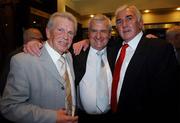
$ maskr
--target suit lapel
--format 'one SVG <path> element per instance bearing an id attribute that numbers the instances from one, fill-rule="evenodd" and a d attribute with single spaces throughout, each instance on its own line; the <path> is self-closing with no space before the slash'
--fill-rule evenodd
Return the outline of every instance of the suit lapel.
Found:
<path id="1" fill-rule="evenodd" d="M 118 51 L 120 48 L 119 46 L 118 48 L 107 46 L 107 57 L 110 68 L 112 73 L 113 73 L 115 65 L 116 59 L 118 52 Z"/>
<path id="2" fill-rule="evenodd" d="M 128 66 L 125 77 L 125 80 L 129 78 L 131 78 L 131 80 L 134 80 L 134 76 L 135 78 L 139 73 L 139 72 L 141 69 L 143 63 L 146 57 L 147 48 L 146 47 L 147 41 L 144 41 L 146 40 L 142 37 L 133 56 Z M 130 76 L 132 77 L 129 77 Z"/>
<path id="3" fill-rule="evenodd" d="M 83 51 L 78 55 L 77 56 L 73 55 L 73 61 L 75 76 L 75 82 L 77 86 L 84 75 L 86 70 L 86 66 L 88 54 L 89 52 L 89 48 L 85 51 Z"/>
<path id="4" fill-rule="evenodd" d="M 43 67 L 44 67 L 45 70 L 47 70 L 49 74 L 50 74 L 60 82 L 61 84 L 65 85 L 65 83 L 64 79 L 60 76 L 58 71 L 50 56 L 47 51 L 45 47 L 43 47 L 41 51 L 42 53 L 40 57 L 41 62 Z"/>
<path id="5" fill-rule="evenodd" d="M 139 72 L 143 66 L 143 62 L 145 61 L 147 49 L 146 47 L 147 41 L 144 40 L 144 38 L 141 38 L 141 39 L 132 58 L 130 61 L 129 65 L 128 66 L 125 74 L 123 83 L 119 99 L 120 99 L 119 102 L 121 102 L 122 101 L 125 96 L 126 98 L 127 93 L 127 89 L 128 91 L 131 87 L 129 86 L 136 86 L 133 84 L 137 84 L 133 81 L 137 80 L 136 78 L 140 75 L 138 74 L 143 74 Z"/>
<path id="6" fill-rule="evenodd" d="M 89 53 L 90 48 L 88 48 L 84 53 L 82 56 L 82 58 L 84 62 L 82 62 L 83 73 L 83 77 L 84 76 L 86 69 L 87 58 Z"/>

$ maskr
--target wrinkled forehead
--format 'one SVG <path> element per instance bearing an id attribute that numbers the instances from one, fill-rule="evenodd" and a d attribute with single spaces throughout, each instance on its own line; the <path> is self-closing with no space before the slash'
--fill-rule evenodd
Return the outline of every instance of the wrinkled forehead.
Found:
<path id="1" fill-rule="evenodd" d="M 136 16 L 135 12 L 131 9 L 129 8 L 125 8 L 127 9 L 124 9 L 118 12 L 116 18 L 117 19 L 124 18 L 128 16 Z"/>

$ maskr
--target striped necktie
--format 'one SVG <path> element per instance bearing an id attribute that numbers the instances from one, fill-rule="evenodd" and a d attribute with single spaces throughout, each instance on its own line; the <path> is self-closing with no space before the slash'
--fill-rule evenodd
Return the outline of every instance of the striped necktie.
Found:
<path id="1" fill-rule="evenodd" d="M 68 115 L 72 115 L 72 105 L 73 107 L 72 103 L 72 99 L 71 86 L 69 77 L 67 69 L 65 57 L 63 55 L 60 59 L 60 60 L 62 63 L 63 67 L 62 68 L 64 67 L 64 72 L 63 77 L 66 83 L 66 91 L 65 104 L 66 110 Z"/>

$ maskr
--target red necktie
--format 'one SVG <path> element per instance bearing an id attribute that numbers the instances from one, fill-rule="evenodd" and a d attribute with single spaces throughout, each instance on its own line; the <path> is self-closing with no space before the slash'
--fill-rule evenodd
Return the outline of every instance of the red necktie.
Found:
<path id="1" fill-rule="evenodd" d="M 120 77 L 120 73 L 122 64 L 126 53 L 126 49 L 128 46 L 128 44 L 124 44 L 121 49 L 121 51 L 118 59 L 115 66 L 113 77 L 112 87 L 111 96 L 111 108 L 113 112 L 116 112 L 117 108 L 117 92 L 118 84 Z"/>

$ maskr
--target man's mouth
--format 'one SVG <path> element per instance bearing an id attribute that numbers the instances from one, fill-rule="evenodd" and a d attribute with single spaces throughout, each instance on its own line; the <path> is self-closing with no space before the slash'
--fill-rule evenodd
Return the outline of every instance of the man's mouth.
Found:
<path id="1" fill-rule="evenodd" d="M 125 29 L 127 30 L 123 30 L 123 33 L 128 33 L 132 31 L 129 29 Z"/>

